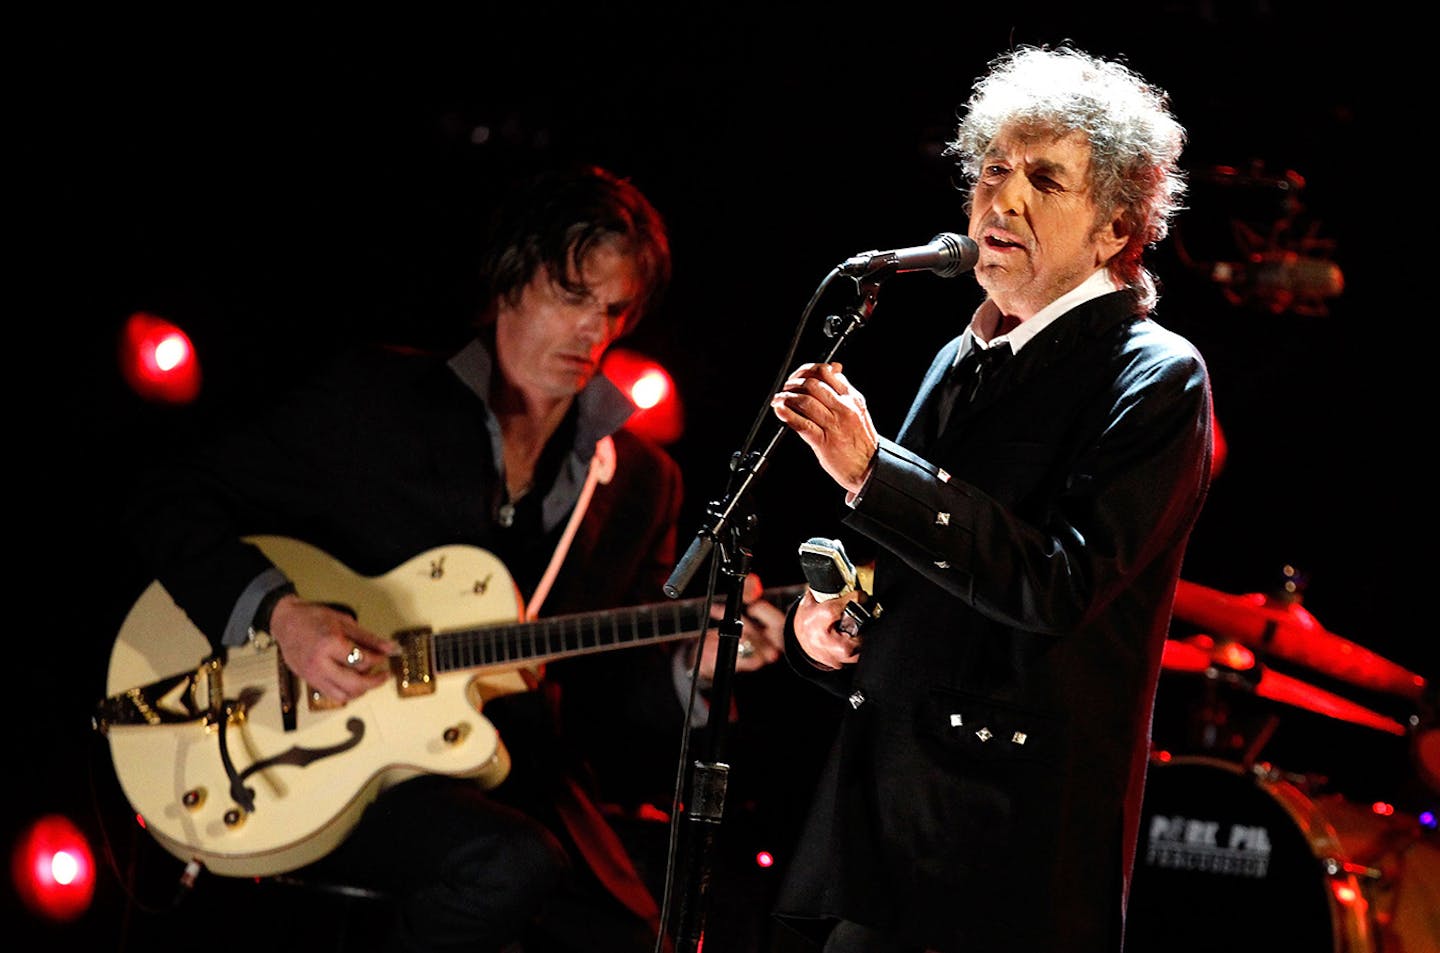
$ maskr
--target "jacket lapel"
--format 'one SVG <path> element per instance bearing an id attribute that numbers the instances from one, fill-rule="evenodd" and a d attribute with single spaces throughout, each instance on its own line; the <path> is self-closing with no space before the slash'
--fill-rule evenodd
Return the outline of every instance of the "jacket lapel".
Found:
<path id="1" fill-rule="evenodd" d="M 925 424 L 937 410 L 932 404 L 938 396 L 939 385 L 958 354 L 960 337 L 958 336 L 945 345 L 936 356 L 925 376 L 897 436 L 896 442 L 913 451 L 918 450 L 925 442 L 927 428 Z"/>

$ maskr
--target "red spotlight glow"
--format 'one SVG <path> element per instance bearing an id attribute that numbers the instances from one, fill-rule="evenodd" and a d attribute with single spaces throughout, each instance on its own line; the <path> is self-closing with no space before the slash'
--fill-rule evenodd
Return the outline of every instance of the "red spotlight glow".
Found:
<path id="1" fill-rule="evenodd" d="M 677 439 L 683 431 L 683 409 L 672 378 L 658 362 L 637 353 L 623 349 L 612 349 L 606 356 L 602 364 L 602 372 L 625 393 L 638 408 L 625 427 L 662 445 L 670 443 Z"/>
<path id="2" fill-rule="evenodd" d="M 773 866 L 775 861 L 773 855 L 767 851 L 759 851 L 755 856 L 755 861 L 758 867 L 768 868 Z"/>
<path id="3" fill-rule="evenodd" d="M 41 916 L 58 921 L 73 920 L 85 912 L 93 899 L 95 886 L 95 867 L 92 853 L 86 838 L 74 824 L 62 815 L 48 815 L 34 822 L 22 835 L 16 844 L 12 860 L 12 875 L 18 894 L 28 907 Z"/>
<path id="4" fill-rule="evenodd" d="M 1357 908 L 1362 914 L 1368 907 L 1367 901 L 1351 882 L 1346 880 L 1330 881 L 1331 890 L 1337 901 L 1343 906 Z"/>
<path id="5" fill-rule="evenodd" d="M 1223 471 L 1228 458 L 1228 439 L 1221 425 L 1212 408 L 1212 432 L 1213 444 L 1211 472 L 1212 478 L 1220 475 Z"/>
<path id="6" fill-rule="evenodd" d="M 201 381 L 199 361 L 188 335 L 173 323 L 146 313 L 138 312 L 129 316 L 122 333 L 119 359 L 122 373 L 131 388 L 144 399 L 168 403 L 189 403 L 198 395 Z"/>
<path id="7" fill-rule="evenodd" d="M 643 410 L 651 408 L 657 405 L 670 394 L 670 381 L 660 370 L 652 369 L 645 372 L 631 385 L 630 394 L 633 401 Z"/>

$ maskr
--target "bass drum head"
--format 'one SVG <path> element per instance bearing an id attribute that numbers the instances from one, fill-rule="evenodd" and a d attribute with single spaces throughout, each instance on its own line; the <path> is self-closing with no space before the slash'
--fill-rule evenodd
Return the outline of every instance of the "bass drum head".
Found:
<path id="1" fill-rule="evenodd" d="M 1261 953 L 1288 951 L 1365 953 L 1371 949 L 1364 899 L 1352 875 L 1331 875 L 1322 858 L 1341 856 L 1332 829 L 1314 812 L 1312 803 L 1291 783 L 1263 778 L 1234 764 L 1206 758 L 1178 758 L 1154 761 L 1149 771 L 1128 914 L 1126 953 Z"/>

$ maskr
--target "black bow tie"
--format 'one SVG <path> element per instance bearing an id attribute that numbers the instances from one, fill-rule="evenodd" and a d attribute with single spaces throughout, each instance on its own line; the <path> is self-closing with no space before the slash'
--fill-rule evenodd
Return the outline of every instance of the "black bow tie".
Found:
<path id="1" fill-rule="evenodd" d="M 977 394 L 998 367 L 1011 356 L 1012 352 L 1008 342 L 1003 342 L 984 349 L 972 341 L 971 348 L 964 358 L 950 368 L 938 387 L 934 399 L 936 410 L 936 436 L 942 432 L 955 407 L 973 402 Z"/>
<path id="2" fill-rule="evenodd" d="M 968 402 L 973 401 L 979 390 L 998 367 L 1011 356 L 1012 352 L 1009 341 L 982 348 L 972 342 L 972 347 L 966 357 L 951 369 L 951 375 L 959 388 L 960 398 Z"/>

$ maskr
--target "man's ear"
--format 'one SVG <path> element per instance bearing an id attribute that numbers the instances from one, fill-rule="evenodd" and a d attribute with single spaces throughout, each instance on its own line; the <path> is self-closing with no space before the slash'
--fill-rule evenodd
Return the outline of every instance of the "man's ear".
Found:
<path id="1" fill-rule="evenodd" d="M 1105 265 L 1125 248 L 1130 239 L 1130 230 L 1125 220 L 1124 209 L 1120 208 L 1114 211 L 1109 222 L 1100 226 L 1096 232 L 1096 253 L 1099 265 Z"/>

